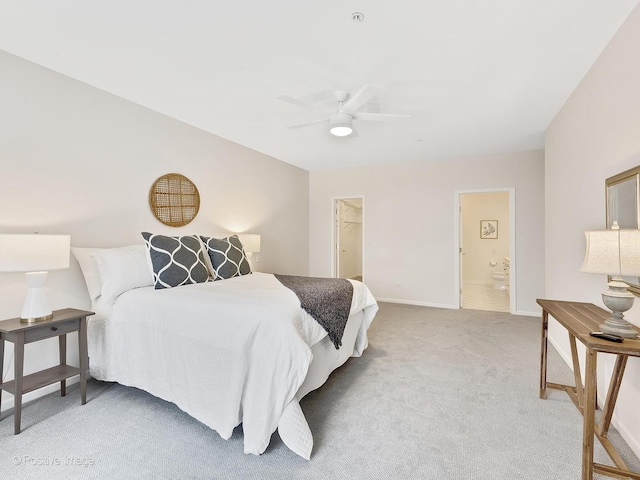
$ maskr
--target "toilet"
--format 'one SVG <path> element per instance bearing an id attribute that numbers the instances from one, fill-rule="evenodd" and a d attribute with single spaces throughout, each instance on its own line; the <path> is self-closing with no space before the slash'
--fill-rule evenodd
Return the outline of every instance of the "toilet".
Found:
<path id="1" fill-rule="evenodd" d="M 502 271 L 497 271 L 499 272 L 492 272 L 491 276 L 493 280 L 493 288 L 497 290 L 506 290 L 507 288 L 506 279 L 507 275 L 506 273 Z"/>
<path id="2" fill-rule="evenodd" d="M 493 288 L 497 290 L 507 290 L 509 285 L 509 281 L 510 259 L 507 257 L 503 257 L 503 271 L 492 272 L 491 276 L 493 280 Z"/>

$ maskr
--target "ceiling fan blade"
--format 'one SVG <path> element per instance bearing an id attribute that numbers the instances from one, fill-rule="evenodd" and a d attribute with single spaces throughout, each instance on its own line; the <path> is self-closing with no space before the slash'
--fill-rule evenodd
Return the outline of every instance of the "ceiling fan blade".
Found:
<path id="1" fill-rule="evenodd" d="M 354 112 L 379 92 L 380 88 L 369 85 L 365 85 L 356 93 L 347 100 L 343 105 L 341 110 L 348 113 L 352 113 Z"/>
<path id="2" fill-rule="evenodd" d="M 276 98 L 278 99 L 294 105 L 308 110 L 317 110 L 318 107 L 300 100 L 293 97 L 288 96 L 284 95 L 281 95 Z"/>
<path id="3" fill-rule="evenodd" d="M 398 120 L 404 118 L 410 118 L 410 115 L 400 114 L 373 113 L 364 112 L 360 112 L 353 115 L 354 120 L 382 121 Z"/>
<path id="4" fill-rule="evenodd" d="M 293 125 L 286 127 L 290 129 L 295 129 L 302 128 L 313 125 L 327 122 L 327 119 L 323 119 L 321 120 L 317 120 L 315 121 L 298 124 Z"/>

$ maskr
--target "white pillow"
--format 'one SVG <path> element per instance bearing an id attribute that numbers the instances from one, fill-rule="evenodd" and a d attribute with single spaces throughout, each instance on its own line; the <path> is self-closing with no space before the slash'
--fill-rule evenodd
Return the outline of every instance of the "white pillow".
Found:
<path id="1" fill-rule="evenodd" d="M 98 265 L 102 282 L 102 298 L 104 302 L 111 303 L 121 294 L 131 289 L 153 285 L 153 278 L 147 263 L 147 249 L 143 244 L 124 247 L 107 249 L 96 249 L 92 254 Z"/>
<path id="2" fill-rule="evenodd" d="M 88 248 L 72 247 L 71 250 L 79 264 L 84 277 L 91 300 L 94 301 L 101 295 L 102 289 L 102 281 L 100 275 L 100 271 L 96 259 L 92 257 L 92 253 L 103 249 L 93 248 Z"/>

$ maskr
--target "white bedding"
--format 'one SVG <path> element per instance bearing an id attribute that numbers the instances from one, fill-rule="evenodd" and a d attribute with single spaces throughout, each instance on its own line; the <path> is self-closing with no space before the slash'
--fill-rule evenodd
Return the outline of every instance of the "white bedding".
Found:
<path id="1" fill-rule="evenodd" d="M 123 293 L 111 305 L 95 303 L 96 316 L 89 321 L 89 347 L 91 375 L 98 379 L 136 387 L 171 402 L 227 439 L 238 424 L 243 423 L 245 453 L 260 454 L 264 452 L 285 411 L 291 413 L 297 422 L 305 421 L 297 402 L 296 394 L 305 380 L 313 356 L 311 348 L 315 345 L 318 352 L 327 346 L 319 344 L 327 335 L 323 328 L 301 308 L 297 296 L 270 274 L 256 273 L 226 280 L 159 290 L 152 287 L 137 288 Z M 367 330 L 378 308 L 376 302 L 368 288 L 360 282 L 352 281 L 354 287 L 351 314 L 361 320 L 354 338 L 340 349 L 359 357 L 367 346 Z M 299 393 L 304 396 L 310 388 L 317 388 L 312 382 Z M 292 449 L 306 458 L 310 450 L 302 452 Z M 335 352 L 336 366 L 345 360 L 337 362 L 340 352 Z"/>

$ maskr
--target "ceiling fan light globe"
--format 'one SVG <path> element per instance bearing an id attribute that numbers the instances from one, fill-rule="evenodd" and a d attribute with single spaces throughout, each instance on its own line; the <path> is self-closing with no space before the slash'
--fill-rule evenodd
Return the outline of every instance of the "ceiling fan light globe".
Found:
<path id="1" fill-rule="evenodd" d="M 347 136 L 351 134 L 352 132 L 352 127 L 348 125 L 333 125 L 330 129 L 330 133 L 336 136 L 341 137 Z"/>
<path id="2" fill-rule="evenodd" d="M 336 136 L 342 137 L 350 135 L 352 132 L 352 122 L 353 118 L 350 114 L 343 112 L 338 112 L 330 117 L 330 133 Z"/>

